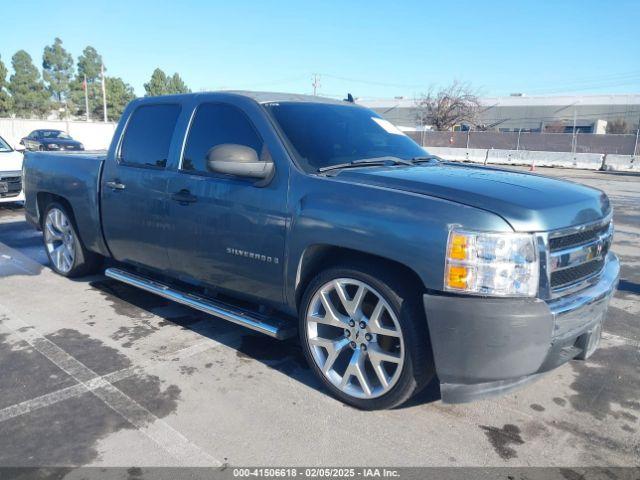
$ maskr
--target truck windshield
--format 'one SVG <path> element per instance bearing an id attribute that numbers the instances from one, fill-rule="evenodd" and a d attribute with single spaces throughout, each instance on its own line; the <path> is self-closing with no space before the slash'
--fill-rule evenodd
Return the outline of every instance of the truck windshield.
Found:
<path id="1" fill-rule="evenodd" d="M 332 104 L 296 102 L 265 103 L 267 109 L 278 124 L 296 151 L 300 165 L 308 172 L 315 172 L 324 167 L 366 159 L 385 157 L 394 157 L 407 160 L 425 156 L 426 152 L 412 140 L 390 123 L 370 110 L 350 104 Z"/>

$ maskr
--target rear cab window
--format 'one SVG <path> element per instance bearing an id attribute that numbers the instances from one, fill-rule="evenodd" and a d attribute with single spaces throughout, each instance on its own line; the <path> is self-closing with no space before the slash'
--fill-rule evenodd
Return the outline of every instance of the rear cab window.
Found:
<path id="1" fill-rule="evenodd" d="M 207 169 L 207 158 L 211 149 L 221 144 L 235 144 L 249 147 L 255 150 L 259 158 L 263 159 L 265 154 L 264 143 L 246 114 L 236 107 L 228 104 L 218 103 L 204 103 L 198 106 L 189 130 L 180 168 L 183 171 L 200 174 L 214 174 Z"/>
<path id="2" fill-rule="evenodd" d="M 179 104 L 152 104 L 139 106 L 132 114 L 125 128 L 118 156 L 120 162 L 127 165 L 151 168 L 165 168 L 167 163 L 171 141 L 181 109 Z"/>

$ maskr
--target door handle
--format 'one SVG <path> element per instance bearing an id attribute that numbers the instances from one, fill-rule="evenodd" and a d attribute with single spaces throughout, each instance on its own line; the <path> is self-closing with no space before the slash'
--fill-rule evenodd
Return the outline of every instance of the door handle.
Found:
<path id="1" fill-rule="evenodd" d="M 117 180 L 113 180 L 115 181 L 110 181 L 106 182 L 106 186 L 114 190 L 123 190 L 127 187 L 125 185 L 121 183 Z"/>
<path id="2" fill-rule="evenodd" d="M 186 205 L 191 203 L 195 203 L 197 200 L 196 196 L 192 195 L 190 191 L 186 189 L 183 189 L 178 192 L 173 194 L 171 197 L 172 199 L 182 205 Z"/>

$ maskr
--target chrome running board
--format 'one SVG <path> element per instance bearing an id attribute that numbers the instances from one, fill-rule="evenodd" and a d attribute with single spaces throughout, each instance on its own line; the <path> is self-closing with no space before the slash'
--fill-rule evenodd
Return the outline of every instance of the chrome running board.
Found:
<path id="1" fill-rule="evenodd" d="M 106 276 L 184 305 L 248 328 L 280 340 L 295 336 L 296 328 L 289 323 L 240 308 L 197 295 L 184 292 L 146 277 L 117 268 L 108 268 L 105 272 Z"/>

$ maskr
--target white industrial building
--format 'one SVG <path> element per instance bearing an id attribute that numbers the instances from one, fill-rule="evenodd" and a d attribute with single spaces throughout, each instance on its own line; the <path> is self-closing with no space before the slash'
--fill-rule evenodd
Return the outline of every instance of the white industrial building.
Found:
<path id="1" fill-rule="evenodd" d="M 630 133 L 635 132 L 640 124 L 640 94 L 576 95 L 554 96 L 528 96 L 521 93 L 504 97 L 484 97 L 480 99 L 481 105 L 479 116 L 475 123 L 488 130 L 503 131 L 543 132 L 548 131 L 572 133 L 575 121 L 576 132 L 584 133 L 605 133 L 606 123 L 620 119 L 625 121 Z M 356 99 L 357 103 L 373 109 L 382 116 L 405 130 L 419 130 L 423 128 L 418 120 L 417 98 L 397 97 L 390 99 Z M 462 129 L 476 129 L 475 125 L 462 125 Z"/>

